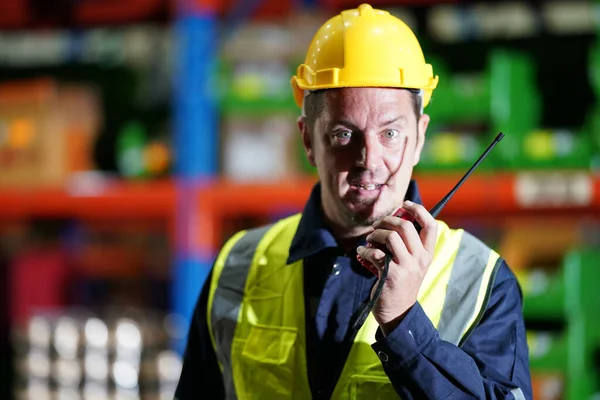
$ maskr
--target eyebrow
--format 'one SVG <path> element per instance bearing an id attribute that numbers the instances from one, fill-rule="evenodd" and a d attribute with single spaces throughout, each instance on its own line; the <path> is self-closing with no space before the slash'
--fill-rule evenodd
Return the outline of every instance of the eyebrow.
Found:
<path id="1" fill-rule="evenodd" d="M 338 119 L 340 120 L 334 120 L 331 125 L 332 127 L 335 126 L 341 125 L 354 131 L 361 131 L 361 130 L 358 126 L 347 120 L 343 119 Z"/>
<path id="2" fill-rule="evenodd" d="M 400 115 L 389 120 L 380 125 L 381 127 L 386 126 L 399 121 L 406 121 L 406 116 L 404 115 Z"/>
<path id="3" fill-rule="evenodd" d="M 342 125 L 353 130 L 354 131 L 361 131 L 361 130 L 358 126 L 351 122 L 345 119 L 339 119 L 333 121 L 332 126 L 341 125 Z M 379 127 L 384 127 L 399 121 L 406 121 L 406 116 L 402 115 L 401 116 L 395 117 L 386 121 L 379 125 Z"/>

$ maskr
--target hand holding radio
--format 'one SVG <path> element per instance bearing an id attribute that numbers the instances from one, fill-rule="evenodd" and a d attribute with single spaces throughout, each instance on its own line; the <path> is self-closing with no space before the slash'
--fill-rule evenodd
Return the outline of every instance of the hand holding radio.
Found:
<path id="1" fill-rule="evenodd" d="M 417 302 L 417 295 L 433 257 L 436 241 L 438 225 L 435 219 L 423 206 L 410 202 L 405 202 L 404 206 L 392 216 L 383 219 L 374 224 L 375 230 L 366 238 L 369 245 L 359 247 L 358 255 L 376 269 L 376 274 L 381 278 L 385 265 L 386 251 L 390 253 L 392 258 L 381 296 L 373 309 L 374 317 L 381 327 L 384 334 L 391 332 L 406 313 Z"/>

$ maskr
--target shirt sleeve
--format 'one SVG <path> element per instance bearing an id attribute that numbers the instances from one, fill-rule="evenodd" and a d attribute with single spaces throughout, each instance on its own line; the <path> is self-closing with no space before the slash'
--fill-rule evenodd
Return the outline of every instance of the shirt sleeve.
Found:
<path id="1" fill-rule="evenodd" d="M 387 374 L 399 395 L 403 400 L 428 398 L 435 399 L 503 399 L 528 400 L 533 399 L 529 366 L 529 354 L 522 308 L 522 293 L 516 277 L 503 260 L 499 268 L 489 302 L 484 316 L 465 343 L 460 347 L 440 339 L 438 333 L 419 303 L 415 304 L 402 321 L 386 338 L 380 335 L 372 347 L 378 355 Z"/>
<path id="2" fill-rule="evenodd" d="M 184 353 L 182 370 L 175 393 L 175 400 L 199 399 L 207 393 L 211 393 L 211 399 L 224 399 L 224 389 L 221 371 L 217 359 L 210 337 L 207 319 L 207 312 L 208 296 L 212 272 L 212 269 L 204 284 L 196 305 L 189 330 L 186 348 Z"/>

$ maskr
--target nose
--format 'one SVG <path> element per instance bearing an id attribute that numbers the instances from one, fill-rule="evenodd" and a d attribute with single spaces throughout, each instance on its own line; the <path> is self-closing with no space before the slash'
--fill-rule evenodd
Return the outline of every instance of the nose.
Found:
<path id="1" fill-rule="evenodd" d="M 379 167 L 382 162 L 382 145 L 376 138 L 369 135 L 365 137 L 360 149 L 361 153 L 357 165 L 364 168 L 368 170 L 375 170 Z"/>

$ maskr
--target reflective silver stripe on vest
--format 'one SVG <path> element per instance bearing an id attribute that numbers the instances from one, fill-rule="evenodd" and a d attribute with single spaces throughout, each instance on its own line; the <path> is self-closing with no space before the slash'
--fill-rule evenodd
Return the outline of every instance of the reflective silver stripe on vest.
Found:
<path id="1" fill-rule="evenodd" d="M 211 312 L 211 323 L 214 336 L 216 342 L 217 354 L 224 370 L 224 386 L 227 393 L 227 399 L 237 399 L 233 382 L 231 359 L 231 347 L 240 309 L 244 296 L 244 291 L 248 275 L 256 249 L 262 238 L 272 225 L 266 226 L 249 230 L 234 244 L 226 258 L 214 295 Z"/>
<path id="2" fill-rule="evenodd" d="M 475 311 L 483 277 L 483 271 L 487 265 L 492 250 L 478 239 L 465 231 L 463 235 L 453 264 L 438 328 L 441 339 L 457 345 L 461 342 L 465 328 Z M 481 308 L 485 309 L 486 303 Z"/>
<path id="3" fill-rule="evenodd" d="M 512 390 L 511 389 L 511 394 L 514 396 L 515 400 L 526 400 L 526 399 L 521 389 L 520 388 L 516 388 Z"/>

